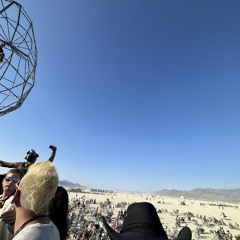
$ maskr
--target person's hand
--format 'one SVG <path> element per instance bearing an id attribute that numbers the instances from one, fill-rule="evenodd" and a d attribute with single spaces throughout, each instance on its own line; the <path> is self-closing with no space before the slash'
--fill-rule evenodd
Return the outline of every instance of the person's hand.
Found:
<path id="1" fill-rule="evenodd" d="M 14 224 L 16 217 L 16 215 L 15 210 L 10 210 L 2 214 L 0 218 L 3 219 L 1 220 L 8 224 Z"/>
<path id="2" fill-rule="evenodd" d="M 48 147 L 52 149 L 52 151 L 56 152 L 57 148 L 56 146 L 51 145 Z"/>

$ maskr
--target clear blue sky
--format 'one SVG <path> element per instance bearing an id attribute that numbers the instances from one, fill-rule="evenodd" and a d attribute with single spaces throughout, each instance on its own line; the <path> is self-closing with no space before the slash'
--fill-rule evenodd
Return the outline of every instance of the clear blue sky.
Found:
<path id="1" fill-rule="evenodd" d="M 107 189 L 144 191 L 166 189 L 223 188 L 239 188 L 240 150 L 240 45 L 240 1 L 204 0 L 199 1 L 185 0 L 120 0 L 72 0 L 68 1 L 58 0 L 47 1 L 41 0 L 18 0 L 33 21 L 38 51 L 38 61 L 35 86 L 20 109 L 0 117 L 1 150 L 0 159 L 7 161 L 23 161 L 28 150 L 35 149 L 40 156 L 38 160 L 47 160 L 52 151 L 47 147 L 51 144 L 58 147 L 55 163 L 61 180 L 65 179 L 89 187 Z M 0 168 L 2 173 L 8 169 Z"/>

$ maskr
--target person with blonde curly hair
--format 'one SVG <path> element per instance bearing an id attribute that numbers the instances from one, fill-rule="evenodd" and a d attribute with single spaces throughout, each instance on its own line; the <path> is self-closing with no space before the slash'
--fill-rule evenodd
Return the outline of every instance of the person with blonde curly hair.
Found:
<path id="1" fill-rule="evenodd" d="M 48 209 L 49 204 L 55 193 L 57 189 L 58 183 L 58 176 L 57 171 L 52 162 L 48 161 L 41 161 L 43 162 L 38 162 L 32 165 L 17 187 L 18 188 L 12 201 L 14 205 L 16 213 L 16 218 L 14 230 L 13 240 L 26 239 L 30 240 L 32 239 L 37 240 L 50 239 L 55 240 L 60 240 L 59 232 L 57 228 L 53 222 L 48 218 L 46 214 Z"/>

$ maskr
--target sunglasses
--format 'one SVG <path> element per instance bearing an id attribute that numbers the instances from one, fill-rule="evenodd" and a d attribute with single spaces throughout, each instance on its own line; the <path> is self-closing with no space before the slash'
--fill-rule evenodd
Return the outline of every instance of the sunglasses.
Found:
<path id="1" fill-rule="evenodd" d="M 13 181 L 11 182 L 16 183 L 20 181 L 20 178 L 9 177 L 5 177 L 5 181 L 8 182 Z"/>

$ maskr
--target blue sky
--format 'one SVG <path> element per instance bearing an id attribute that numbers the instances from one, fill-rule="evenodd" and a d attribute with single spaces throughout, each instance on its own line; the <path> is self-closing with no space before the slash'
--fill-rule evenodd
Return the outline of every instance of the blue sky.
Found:
<path id="1" fill-rule="evenodd" d="M 40 156 L 38 160 L 47 160 L 52 151 L 47 147 L 51 144 L 58 147 L 55 163 L 61 180 L 65 179 L 89 187 L 106 189 L 148 191 L 166 189 L 223 188 L 239 188 L 240 126 L 240 84 L 239 80 L 240 72 L 240 28 L 239 1 L 203 0 L 199 1 L 185 0 L 159 1 L 73 0 L 31 1 L 24 0 L 19 1 L 33 22 L 38 51 L 38 62 L 34 88 L 20 108 L 0 118 L 1 145 L 0 159 L 7 161 L 23 161 L 28 150 L 35 149 Z M 2 173 L 8 169 L 0 168 Z"/>

